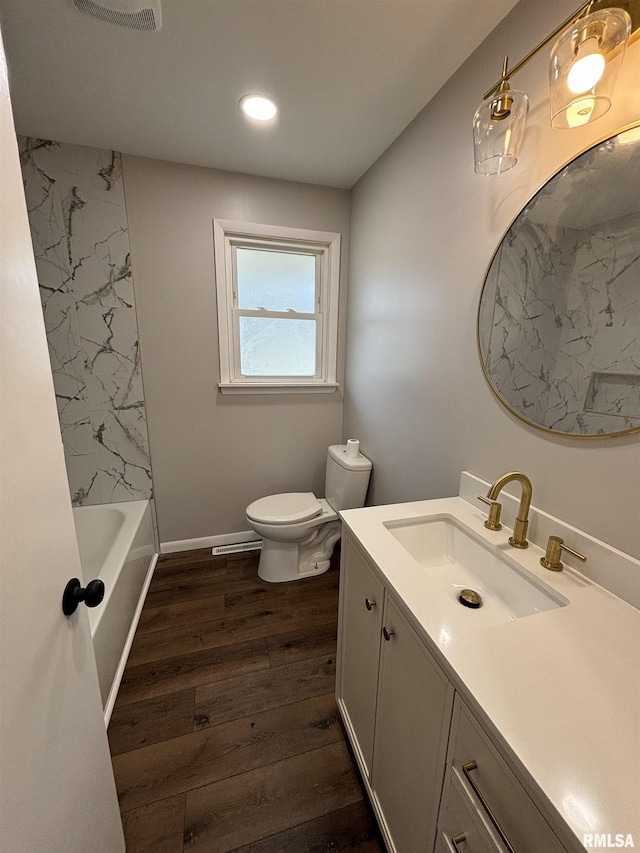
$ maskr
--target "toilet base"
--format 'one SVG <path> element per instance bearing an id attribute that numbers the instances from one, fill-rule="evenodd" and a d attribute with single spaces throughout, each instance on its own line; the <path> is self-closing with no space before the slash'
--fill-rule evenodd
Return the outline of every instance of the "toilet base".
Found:
<path id="1" fill-rule="evenodd" d="M 341 535 L 341 522 L 335 521 L 324 524 L 318 528 L 304 542 L 279 542 L 264 538 L 258 568 L 258 576 L 266 582 L 279 583 L 311 577 L 325 573 L 330 568 L 330 560 L 336 543 Z"/>

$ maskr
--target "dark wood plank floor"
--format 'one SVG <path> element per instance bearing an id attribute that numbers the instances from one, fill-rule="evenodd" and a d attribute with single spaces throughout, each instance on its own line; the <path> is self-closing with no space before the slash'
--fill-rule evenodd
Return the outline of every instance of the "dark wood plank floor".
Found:
<path id="1" fill-rule="evenodd" d="M 257 553 L 212 558 L 209 549 L 161 557 L 145 604 L 109 728 L 109 737 L 128 853 L 227 853 L 327 853 L 335 851 L 378 853 L 384 850 L 349 750 L 334 698 L 339 556 L 335 553 L 330 571 L 320 577 L 283 584 L 268 584 L 257 578 Z"/>

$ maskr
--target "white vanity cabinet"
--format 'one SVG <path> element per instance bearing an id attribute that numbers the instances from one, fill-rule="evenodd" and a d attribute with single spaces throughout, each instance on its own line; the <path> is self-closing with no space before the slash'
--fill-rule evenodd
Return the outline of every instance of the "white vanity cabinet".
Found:
<path id="1" fill-rule="evenodd" d="M 384 583 L 346 532 L 343 541 L 339 612 L 337 702 L 390 853 L 567 853 L 563 846 L 483 728 L 477 722 Z"/>
<path id="2" fill-rule="evenodd" d="M 337 692 L 338 703 L 367 786 L 390 850 L 400 853 L 431 853 L 434 843 L 454 691 L 449 682 L 396 604 L 355 546 L 347 540 L 343 544 L 344 552 L 341 581 Z"/>

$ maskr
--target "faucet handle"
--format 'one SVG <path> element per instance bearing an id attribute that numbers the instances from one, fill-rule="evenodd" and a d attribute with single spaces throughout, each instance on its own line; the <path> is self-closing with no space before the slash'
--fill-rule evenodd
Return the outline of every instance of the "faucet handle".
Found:
<path id="1" fill-rule="evenodd" d="M 478 496 L 478 499 L 489 506 L 489 517 L 485 520 L 484 525 L 487 529 L 497 531 L 502 529 L 502 525 L 500 521 L 500 518 L 502 506 L 499 502 L 490 500 L 490 499 L 483 496 Z"/>
<path id="2" fill-rule="evenodd" d="M 564 544 L 564 540 L 560 537 L 551 535 L 548 540 L 545 556 L 540 558 L 540 564 L 544 567 L 552 571 L 562 571 L 564 565 L 560 560 L 562 551 L 566 551 L 581 561 L 586 562 L 587 558 L 583 555 Z"/>

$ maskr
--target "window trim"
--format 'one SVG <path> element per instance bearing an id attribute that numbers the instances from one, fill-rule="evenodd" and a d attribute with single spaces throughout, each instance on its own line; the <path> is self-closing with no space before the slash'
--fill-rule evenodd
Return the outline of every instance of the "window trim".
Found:
<path id="1" fill-rule="evenodd" d="M 213 219 L 220 367 L 220 379 L 218 386 L 223 394 L 324 393 L 332 393 L 338 388 L 337 371 L 339 289 L 341 235 L 337 233 L 217 219 Z M 235 247 L 261 248 L 289 250 L 316 255 L 316 264 L 320 266 L 320 275 L 316 281 L 319 294 L 316 314 L 295 314 L 296 319 L 316 318 L 319 343 L 317 354 L 317 375 L 313 377 L 244 377 L 240 375 L 239 339 L 237 329 L 240 316 L 275 316 L 278 312 L 265 313 L 236 308 L 234 302 L 235 264 Z"/>

